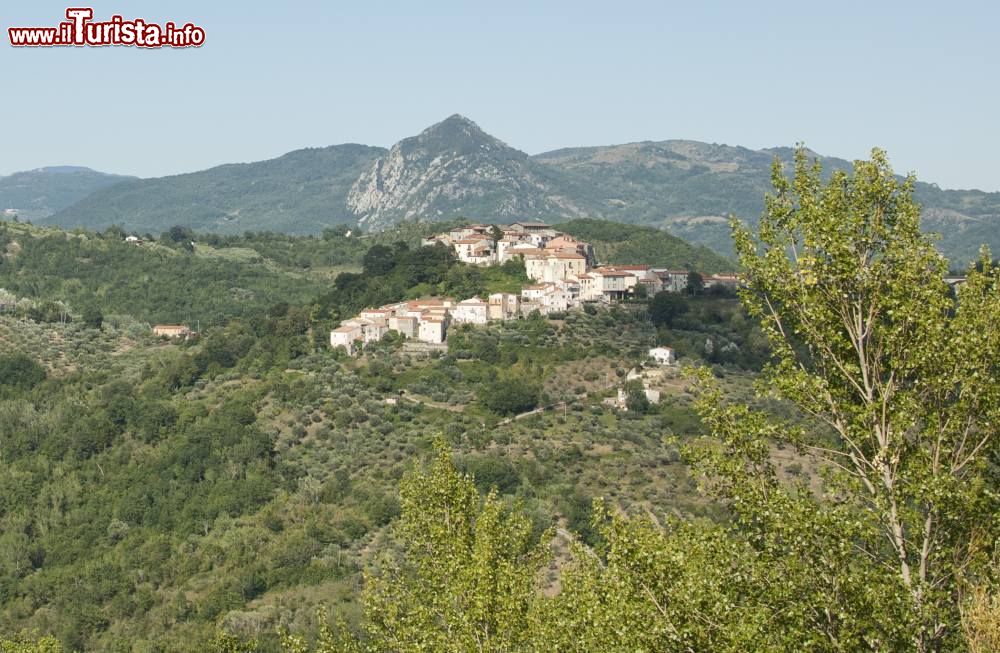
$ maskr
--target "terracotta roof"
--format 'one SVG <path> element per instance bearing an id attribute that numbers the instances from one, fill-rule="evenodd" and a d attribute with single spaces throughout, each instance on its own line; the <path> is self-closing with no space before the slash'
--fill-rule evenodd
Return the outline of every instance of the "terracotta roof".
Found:
<path id="1" fill-rule="evenodd" d="M 585 257 L 577 253 L 567 252 L 558 252 L 554 253 L 550 253 L 549 256 L 553 258 L 565 259 L 580 260 L 585 260 Z"/>

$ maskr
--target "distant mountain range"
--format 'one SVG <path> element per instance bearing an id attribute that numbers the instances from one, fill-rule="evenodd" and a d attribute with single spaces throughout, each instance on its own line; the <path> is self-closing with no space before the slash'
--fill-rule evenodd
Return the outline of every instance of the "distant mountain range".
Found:
<path id="1" fill-rule="evenodd" d="M 387 149 L 353 144 L 295 151 L 273 160 L 221 166 L 200 172 L 152 179 L 103 180 L 102 186 L 60 195 L 71 201 L 47 203 L 49 214 L 36 216 L 35 222 L 95 228 L 118 224 L 131 231 L 159 233 L 178 223 L 198 230 L 228 233 L 265 230 L 312 234 L 334 224 L 359 224 L 367 229 L 382 229 L 405 220 L 441 220 L 464 216 L 477 221 L 507 221 L 525 217 L 553 222 L 586 216 L 657 227 L 726 255 L 732 254 L 726 218 L 731 213 L 754 225 L 763 209 L 763 195 L 770 190 L 770 165 L 775 157 L 790 162 L 792 148 L 754 149 L 681 140 L 566 149 L 530 156 L 492 137 L 467 118 L 455 115 Z M 1000 193 L 940 189 L 933 184 L 919 183 L 915 194 L 925 208 L 924 228 L 944 234 L 938 246 L 957 264 L 972 260 L 982 242 L 1000 252 Z M 847 168 L 850 162 L 821 156 L 826 169 Z M 0 203 L 20 210 L 21 206 L 0 192 Z M 59 174 L 48 173 L 45 182 L 58 186 Z M 12 177 L 0 179 L 1 189 Z"/>
<path id="2" fill-rule="evenodd" d="M 101 189 L 133 178 L 99 172 L 85 167 L 73 166 L 56 166 L 15 173 L 5 177 L 0 177 L 0 211 L 6 211 L 7 215 L 16 214 L 19 219 L 30 220 L 43 219 L 67 207 Z"/>

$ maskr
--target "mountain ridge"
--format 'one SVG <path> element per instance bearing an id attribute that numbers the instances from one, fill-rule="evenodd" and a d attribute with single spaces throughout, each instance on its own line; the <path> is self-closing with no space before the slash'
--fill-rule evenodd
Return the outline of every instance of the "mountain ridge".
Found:
<path id="1" fill-rule="evenodd" d="M 728 256 L 732 254 L 727 216 L 734 215 L 754 226 L 762 212 L 764 195 L 770 191 L 770 169 L 775 157 L 788 163 L 795 149 L 782 146 L 757 150 L 745 147 L 680 139 L 565 148 L 529 155 L 488 134 L 467 117 L 455 114 L 387 148 L 350 144 L 296 150 L 276 159 L 244 164 L 229 164 L 194 173 L 134 181 L 99 190 L 43 220 L 50 224 L 99 228 L 116 223 L 129 230 L 160 232 L 178 223 L 204 231 L 235 233 L 251 230 L 315 233 L 336 224 L 356 225 L 377 231 L 406 220 L 451 220 L 458 217 L 491 222 L 533 219 L 555 222 L 580 218 L 595 218 L 657 227 Z M 938 245 L 947 256 L 961 265 L 975 258 L 981 241 L 1000 251 L 1000 193 L 940 189 L 935 184 L 919 182 L 914 193 L 925 208 L 925 227 L 943 233 Z M 849 161 L 815 154 L 827 169 L 850 169 Z"/>
<path id="2" fill-rule="evenodd" d="M 126 176 L 105 173 L 83 166 L 60 165 L 43 167 L 14 173 L 0 177 L 0 211 L 28 220 L 44 218 L 73 204 L 98 190 L 134 178 Z"/>

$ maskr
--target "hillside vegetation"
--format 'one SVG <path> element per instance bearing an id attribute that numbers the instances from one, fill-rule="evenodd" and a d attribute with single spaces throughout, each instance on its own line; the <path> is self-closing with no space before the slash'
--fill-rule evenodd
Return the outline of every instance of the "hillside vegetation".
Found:
<path id="1" fill-rule="evenodd" d="M 32 220 L 43 219 L 77 202 L 101 189 L 134 178 L 103 173 L 82 167 L 72 166 L 56 166 L 15 173 L 8 176 L 0 177 L 0 212 L 9 210 L 23 220 Z"/>
<path id="2" fill-rule="evenodd" d="M 625 224 L 603 220 L 577 219 L 553 227 L 594 245 L 596 257 L 603 264 L 641 264 L 672 269 L 689 270 L 711 273 L 735 270 L 736 264 L 704 246 L 694 246 L 677 237 L 658 229 Z"/>
<path id="3" fill-rule="evenodd" d="M 682 358 L 703 360 L 705 339 L 719 343 L 710 360 L 735 396 L 748 396 L 752 372 L 763 360 L 735 299 L 693 296 L 670 326 L 638 304 L 455 330 L 446 352 L 425 352 L 391 338 L 370 347 L 356 360 L 329 350 L 326 330 L 363 306 L 428 294 L 473 294 L 515 289 L 527 281 L 519 264 L 482 269 L 459 264 L 447 248 L 412 246 L 420 228 L 357 238 L 337 229 L 315 239 L 272 234 L 212 235 L 173 230 L 142 246 L 125 243 L 119 230 L 65 232 L 12 223 L 5 225 L 1 285 L 36 305 L 34 310 L 0 316 L 0 457 L 0 637 L 25 629 L 54 635 L 66 650 L 210 650 L 219 630 L 241 640 L 257 639 L 260 650 L 278 650 L 278 627 L 311 632 L 318 606 L 326 606 L 353 625 L 360 622 L 362 572 L 393 542 L 388 527 L 399 516 L 398 482 L 443 436 L 483 492 L 492 487 L 526 507 L 535 533 L 557 524 L 598 542 L 589 520 L 591 500 L 600 495 L 632 513 L 719 519 L 726 510 L 701 496 L 665 432 L 686 441 L 701 430 L 683 378 L 662 377 L 663 403 L 627 414 L 604 403 L 654 344 L 676 337 Z M 186 342 L 153 338 L 145 321 L 176 315 L 186 306 L 202 315 L 202 337 Z M 91 301 L 105 313 L 102 320 L 80 313 Z M 553 404 L 559 409 L 513 419 L 520 413 Z M 338 265 L 356 270 L 329 279 Z M 40 310 L 47 302 L 68 309 Z"/>

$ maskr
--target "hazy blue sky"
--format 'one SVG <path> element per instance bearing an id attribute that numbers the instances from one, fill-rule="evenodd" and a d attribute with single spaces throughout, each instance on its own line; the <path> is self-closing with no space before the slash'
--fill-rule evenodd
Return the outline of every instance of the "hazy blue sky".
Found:
<path id="1" fill-rule="evenodd" d="M 0 140 L 0 174 L 48 165 L 79 164 L 110 172 L 152 176 L 196 170 L 222 163 L 267 159 L 296 148 L 354 142 L 386 146 L 454 113 L 462 113 L 511 146 L 533 153 L 561 147 L 684 138 L 759 148 L 802 141 L 822 154 L 860 158 L 874 145 L 887 149 L 896 169 L 942 185 L 1000 190 L 1000 85 L 1000 5 L 994 2 L 715 2 L 711 1 L 437 2 L 284 1 L 280 2 L 109 1 L 93 4 L 97 20 L 116 14 L 159 22 L 194 22 L 206 28 L 207 42 L 201 49 L 147 51 L 135 48 L 11 48 L 6 37 L 7 26 L 54 25 L 64 16 L 66 2 L 10 0 L 0 9 L 3 125 Z"/>

